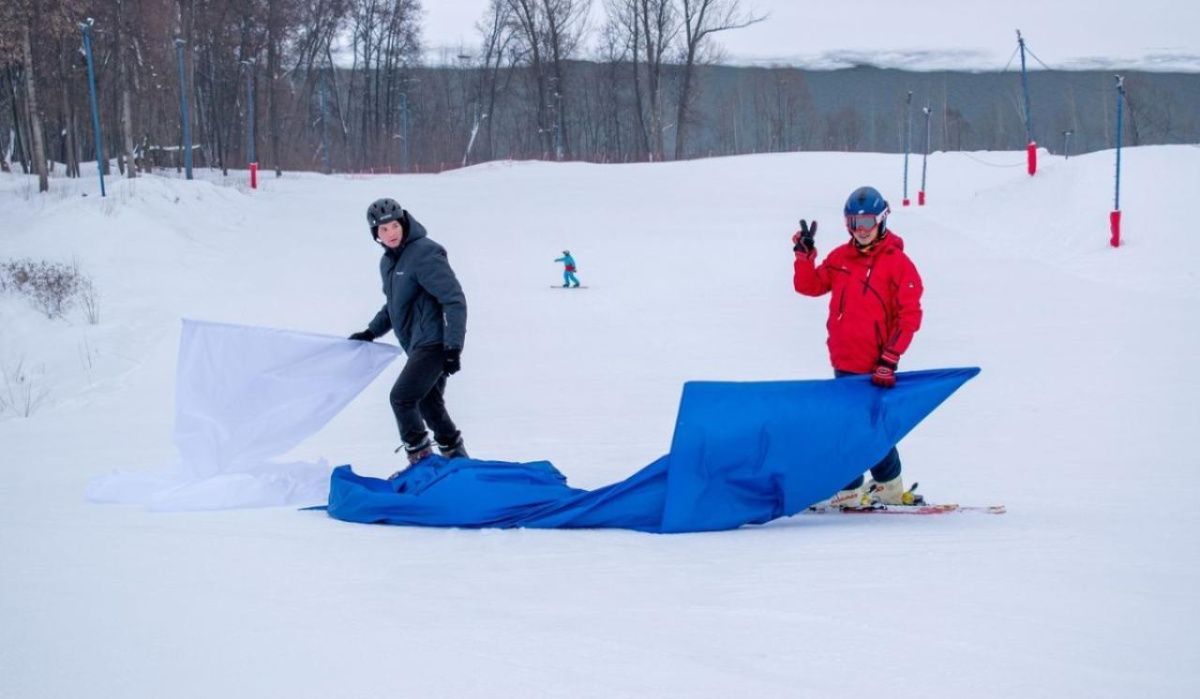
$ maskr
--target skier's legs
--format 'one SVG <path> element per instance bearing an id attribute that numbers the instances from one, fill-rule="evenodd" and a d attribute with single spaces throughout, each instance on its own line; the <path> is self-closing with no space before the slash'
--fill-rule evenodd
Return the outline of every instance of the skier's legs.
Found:
<path id="1" fill-rule="evenodd" d="M 444 394 L 447 378 L 443 373 L 431 389 L 419 402 L 418 406 L 421 416 L 433 431 L 436 441 L 441 445 L 454 445 L 461 435 L 445 408 L 444 399 Z"/>
<path id="2" fill-rule="evenodd" d="M 579 286 L 579 281 L 574 272 L 567 272 L 568 277 L 570 282 L 575 286 Z"/>
<path id="3" fill-rule="evenodd" d="M 564 270 L 563 275 L 564 282 L 563 284 L 564 288 L 570 284 L 570 280 L 571 272 Z"/>
<path id="4" fill-rule="evenodd" d="M 897 450 L 894 446 L 878 463 L 871 467 L 870 472 L 875 482 L 880 483 L 891 481 L 901 475 L 901 462 Z M 864 476 L 859 476 L 844 487 L 843 490 L 852 490 L 861 487 L 864 483 Z"/>
<path id="5" fill-rule="evenodd" d="M 897 450 L 894 446 L 878 463 L 871 467 L 870 471 L 874 480 L 880 483 L 892 480 L 901 475 L 901 462 Z M 844 487 L 843 490 L 851 490 L 861 487 L 864 483 L 864 476 L 859 476 Z M 835 378 L 843 378 L 858 375 L 854 373 L 835 369 Z"/>
<path id="6" fill-rule="evenodd" d="M 878 483 L 884 483 L 893 480 L 901 475 L 901 462 L 897 450 L 894 446 L 879 462 L 870 469 L 873 479 Z"/>
<path id="7" fill-rule="evenodd" d="M 439 346 L 417 347 L 409 353 L 408 358 L 390 393 L 390 402 L 395 416 L 402 441 L 408 446 L 420 445 L 428 436 L 419 405 L 422 400 L 433 388 L 443 376 L 444 353 Z"/>
<path id="8" fill-rule="evenodd" d="M 864 477 L 860 475 L 842 488 L 843 491 L 856 490 L 864 485 Z M 855 373 L 834 369 L 835 378 L 843 378 L 857 375 Z"/>

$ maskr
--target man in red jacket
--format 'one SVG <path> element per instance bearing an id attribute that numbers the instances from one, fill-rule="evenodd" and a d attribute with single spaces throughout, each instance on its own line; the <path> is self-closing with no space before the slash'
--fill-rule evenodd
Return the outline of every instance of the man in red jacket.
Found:
<path id="1" fill-rule="evenodd" d="M 921 324 L 922 281 L 913 263 L 903 251 L 903 241 L 885 226 L 890 209 L 880 193 L 872 187 L 861 187 L 852 192 L 844 207 L 845 222 L 852 239 L 831 251 L 820 265 L 815 265 L 816 249 L 813 242 L 818 223 L 801 220 L 801 228 L 794 236 L 794 288 L 798 293 L 815 297 L 831 293 L 827 343 L 835 374 L 838 378 L 869 373 L 873 384 L 884 389 L 895 387 L 897 365 Z M 878 500 L 886 504 L 902 504 L 906 501 L 898 452 L 894 447 L 871 471 L 873 481 L 865 487 L 862 475 L 849 484 L 828 502 L 831 507 L 852 507 Z"/>

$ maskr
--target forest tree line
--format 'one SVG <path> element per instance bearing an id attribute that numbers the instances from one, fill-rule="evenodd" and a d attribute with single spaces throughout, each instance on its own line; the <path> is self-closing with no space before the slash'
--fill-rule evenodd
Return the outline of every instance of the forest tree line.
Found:
<path id="1" fill-rule="evenodd" d="M 420 0 L 6 0 L 0 7 L 0 167 L 37 173 L 44 191 L 50 163 L 61 163 L 67 176 L 78 176 L 80 162 L 96 159 L 82 29 L 90 33 L 103 149 L 120 173 L 129 177 L 157 168 L 180 168 L 184 134 L 181 96 L 185 96 L 195 166 L 244 169 L 252 154 L 264 170 L 429 172 L 493 159 L 562 159 L 607 162 L 651 161 L 781 151 L 1017 150 L 1028 141 L 1018 73 L 914 72 L 867 67 L 817 71 L 788 67 L 732 67 L 720 63 L 719 35 L 764 20 L 739 0 L 603 0 L 602 22 L 590 24 L 588 0 L 492 0 L 476 25 L 474 44 L 430 53 L 422 43 Z M 1113 147 L 1116 94 L 1112 73 L 1045 71 L 1030 74 L 1033 138 L 1050 150 L 1080 152 Z M 1127 72 L 1124 144 L 1200 142 L 1200 78 L 1197 74 Z"/>

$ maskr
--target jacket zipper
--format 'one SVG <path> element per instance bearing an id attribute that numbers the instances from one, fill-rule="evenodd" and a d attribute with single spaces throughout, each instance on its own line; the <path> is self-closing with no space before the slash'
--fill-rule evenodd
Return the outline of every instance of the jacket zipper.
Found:
<path id="1" fill-rule="evenodd" d="M 839 296 L 837 321 L 839 321 L 843 318 L 845 302 L 845 289 L 843 288 Z M 849 274 L 849 270 L 842 267 L 839 271 Z"/>

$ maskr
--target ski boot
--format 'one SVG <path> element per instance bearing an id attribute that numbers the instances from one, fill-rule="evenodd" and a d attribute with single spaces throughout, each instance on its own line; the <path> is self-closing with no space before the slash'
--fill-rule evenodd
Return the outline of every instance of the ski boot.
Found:
<path id="1" fill-rule="evenodd" d="M 901 476 L 888 481 L 878 482 L 873 480 L 868 483 L 864 500 L 864 504 L 871 505 L 920 505 L 925 504 L 924 497 L 915 492 L 920 483 L 914 483 L 911 488 L 905 490 Z"/>
<path id="2" fill-rule="evenodd" d="M 833 510 L 851 508 L 860 508 L 868 504 L 867 498 L 868 492 L 864 486 L 861 485 L 855 488 L 845 489 L 841 490 L 829 499 L 812 505 L 809 509 L 818 510 L 824 510 L 829 509 Z"/>
<path id="3" fill-rule="evenodd" d="M 398 453 L 402 448 L 405 452 L 408 463 L 407 467 L 396 472 L 389 476 L 388 480 L 394 480 L 419 462 L 433 453 L 433 447 L 427 435 L 416 445 L 403 444 L 394 451 Z"/>
<path id="4" fill-rule="evenodd" d="M 462 458 L 469 458 L 460 432 L 451 440 L 445 443 L 440 439 L 437 440 L 438 451 L 445 459 Z"/>

